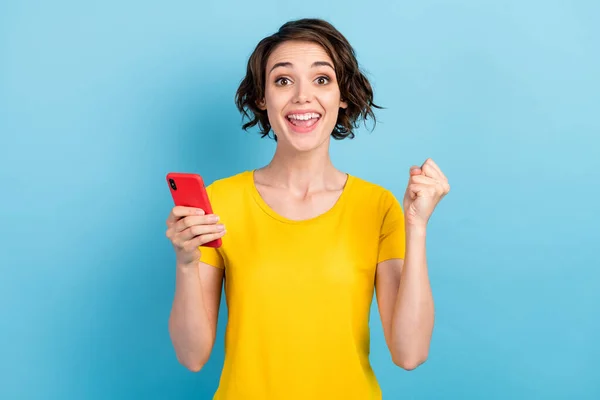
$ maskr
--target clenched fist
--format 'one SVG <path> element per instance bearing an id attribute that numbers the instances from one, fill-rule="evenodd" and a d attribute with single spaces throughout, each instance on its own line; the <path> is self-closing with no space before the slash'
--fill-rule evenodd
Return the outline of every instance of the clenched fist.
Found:
<path id="1" fill-rule="evenodd" d="M 427 224 L 435 208 L 442 198 L 449 193 L 450 187 L 448 180 L 441 170 L 431 158 L 428 158 L 421 167 L 416 166 L 410 167 L 410 176 L 403 202 L 404 213 L 407 226 L 412 226 L 425 227 Z"/>

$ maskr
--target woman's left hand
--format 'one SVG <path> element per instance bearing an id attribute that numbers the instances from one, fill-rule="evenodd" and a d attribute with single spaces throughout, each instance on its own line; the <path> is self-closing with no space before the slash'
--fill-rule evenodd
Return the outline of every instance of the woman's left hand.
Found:
<path id="1" fill-rule="evenodd" d="M 413 166 L 410 169 L 410 176 L 403 203 L 406 227 L 412 226 L 425 228 L 435 208 L 439 202 L 450 190 L 450 186 L 447 179 L 440 169 L 429 157 L 421 167 Z"/>

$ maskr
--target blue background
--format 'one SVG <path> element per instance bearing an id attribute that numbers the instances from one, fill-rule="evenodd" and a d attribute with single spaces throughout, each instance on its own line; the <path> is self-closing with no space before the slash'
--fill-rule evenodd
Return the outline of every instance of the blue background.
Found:
<path id="1" fill-rule="evenodd" d="M 201 172 L 208 182 L 268 163 L 275 143 L 243 130 L 232 99 L 255 44 L 290 19 L 309 16 L 327 18 L 348 37 L 376 91 L 375 101 L 386 107 L 374 132 L 361 127 L 355 140 L 332 143 L 332 157 L 339 168 L 387 187 L 402 197 L 410 167 L 432 156 L 449 178 L 452 190 L 432 216 L 428 238 L 428 260 L 436 304 L 436 323 L 429 361 L 411 373 L 394 366 L 386 349 L 375 301 L 372 316 L 372 361 L 386 399 L 600 399 L 600 309 L 598 248 L 600 217 L 600 121 L 599 2 L 590 1 L 449 1 L 289 2 L 171 1 L 36 2 L 14 0 L 0 3 L 0 210 L 2 224 L 0 228 L 0 399 L 209 399 L 216 388 L 223 359 L 224 308 L 219 322 L 218 341 L 209 364 L 197 375 L 177 363 L 166 328 L 174 289 L 174 258 L 164 223 L 172 204 L 164 176 L 169 171 Z"/>

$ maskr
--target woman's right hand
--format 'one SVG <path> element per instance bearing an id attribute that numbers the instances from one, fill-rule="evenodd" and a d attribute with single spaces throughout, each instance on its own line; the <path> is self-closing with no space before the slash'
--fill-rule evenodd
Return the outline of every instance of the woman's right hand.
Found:
<path id="1" fill-rule="evenodd" d="M 205 215 L 203 209 L 179 206 L 174 206 L 166 221 L 167 227 L 166 235 L 171 241 L 175 250 L 177 265 L 184 266 L 196 266 L 201 254 L 198 247 L 213 240 L 223 237 L 226 231 L 223 225 L 218 223 L 218 218 L 215 214 Z"/>

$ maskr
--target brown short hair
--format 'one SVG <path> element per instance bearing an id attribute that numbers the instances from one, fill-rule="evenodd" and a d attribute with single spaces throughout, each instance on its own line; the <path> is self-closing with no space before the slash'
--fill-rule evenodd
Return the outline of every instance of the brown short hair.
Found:
<path id="1" fill-rule="evenodd" d="M 368 80 L 360 70 L 354 50 L 344 36 L 330 23 L 320 19 L 301 19 L 284 23 L 276 33 L 261 40 L 248 60 L 246 75 L 240 84 L 235 97 L 235 102 L 238 109 L 249 121 L 242 126 L 244 130 L 259 124 L 262 137 L 269 135 L 271 128 L 266 111 L 259 108 L 257 102 L 264 99 L 266 67 L 269 56 L 277 46 L 284 42 L 293 40 L 314 42 L 321 45 L 333 61 L 342 100 L 348 104 L 347 110 L 340 108 L 335 128 L 331 134 L 334 139 L 354 138 L 353 129 L 358 127 L 359 118 L 365 120 L 371 116 L 375 124 L 376 120 L 373 108 L 383 108 L 373 103 L 373 90 Z"/>

